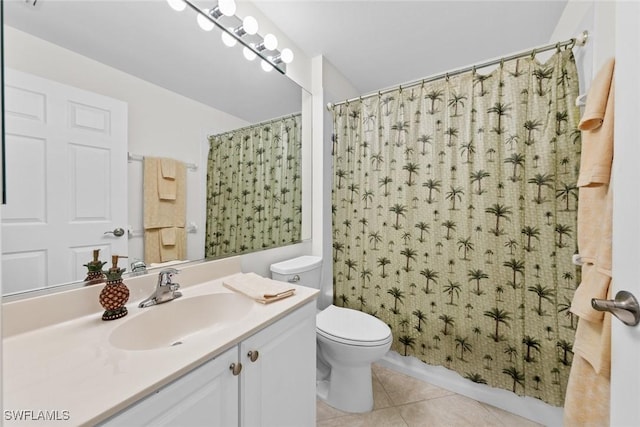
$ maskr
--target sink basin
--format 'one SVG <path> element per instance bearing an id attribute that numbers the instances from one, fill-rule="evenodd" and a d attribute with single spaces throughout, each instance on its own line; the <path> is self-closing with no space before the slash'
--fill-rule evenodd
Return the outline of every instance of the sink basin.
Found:
<path id="1" fill-rule="evenodd" d="M 145 308 L 143 313 L 129 319 L 125 319 L 122 324 L 114 329 L 109 338 L 110 343 L 115 347 L 126 350 L 148 350 L 171 347 L 185 343 L 192 337 L 204 331 L 211 331 L 223 329 L 239 321 L 246 316 L 254 305 L 252 300 L 241 295 L 228 293 L 217 293 L 178 299 L 165 303 Z"/>

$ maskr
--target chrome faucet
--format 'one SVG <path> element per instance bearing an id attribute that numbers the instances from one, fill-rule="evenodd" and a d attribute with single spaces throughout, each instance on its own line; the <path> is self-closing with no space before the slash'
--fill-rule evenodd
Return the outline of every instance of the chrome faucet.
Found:
<path id="1" fill-rule="evenodd" d="M 139 304 L 139 308 L 143 308 L 167 302 L 173 300 L 182 296 L 182 292 L 178 291 L 181 285 L 172 282 L 173 275 L 178 274 L 179 270 L 172 268 L 164 269 L 159 273 L 158 281 L 155 292 L 151 296 L 144 300 Z"/>
<path id="2" fill-rule="evenodd" d="M 141 260 L 135 260 L 135 261 L 131 263 L 131 272 L 135 275 L 147 274 L 146 264 Z"/>

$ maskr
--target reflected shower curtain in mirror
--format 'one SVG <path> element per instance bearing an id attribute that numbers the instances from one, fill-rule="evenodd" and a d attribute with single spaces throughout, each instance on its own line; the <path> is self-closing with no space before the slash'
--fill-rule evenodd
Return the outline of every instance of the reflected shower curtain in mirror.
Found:
<path id="1" fill-rule="evenodd" d="M 210 147 L 207 172 L 207 217 L 205 251 L 205 257 L 235 254 L 298 242 L 301 237 L 301 116 L 298 114 L 209 137 Z"/>
<path id="2" fill-rule="evenodd" d="M 394 337 L 393 350 L 433 365 L 443 365 L 470 380 L 538 398 L 554 405 L 562 405 L 571 361 L 576 320 L 568 310 L 580 273 L 571 260 L 576 250 L 577 178 L 580 148 L 579 111 L 573 102 L 578 94 L 578 78 L 572 51 L 563 49 L 542 64 L 530 56 L 505 62 L 489 74 L 470 72 L 334 106 L 333 169 L 333 243 L 335 304 L 368 312 L 390 324 Z"/>

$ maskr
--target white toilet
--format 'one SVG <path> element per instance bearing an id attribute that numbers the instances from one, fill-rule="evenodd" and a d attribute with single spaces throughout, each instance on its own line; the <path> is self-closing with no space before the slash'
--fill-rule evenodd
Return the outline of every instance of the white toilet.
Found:
<path id="1" fill-rule="evenodd" d="M 375 317 L 356 310 L 329 305 L 325 308 L 320 307 L 316 319 L 318 370 L 317 395 L 330 405 L 342 411 L 358 413 L 371 411 L 373 407 L 373 397 L 371 377 L 371 363 L 383 357 L 391 347 L 392 337 L 390 327 Z M 313 256 L 303 256 L 271 265 L 272 279 L 315 288 L 321 290 L 321 274 L 322 258 Z"/>

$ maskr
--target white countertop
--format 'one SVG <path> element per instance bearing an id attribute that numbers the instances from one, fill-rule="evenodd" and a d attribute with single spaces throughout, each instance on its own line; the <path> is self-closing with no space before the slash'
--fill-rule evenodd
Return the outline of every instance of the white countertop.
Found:
<path id="1" fill-rule="evenodd" d="M 156 307 L 138 308 L 139 297 L 126 305 L 130 313 L 124 318 L 111 321 L 101 321 L 102 310 L 62 322 L 12 335 L 3 340 L 3 418 L 5 427 L 13 424 L 6 416 L 6 411 L 33 411 L 33 417 L 37 417 L 39 411 L 56 411 L 60 418 L 69 416 L 66 422 L 56 420 L 55 425 L 92 425 L 105 419 L 235 345 L 249 336 L 316 298 L 319 291 L 298 286 L 293 296 L 265 305 L 255 302 L 243 319 L 222 330 L 203 330 L 178 346 L 149 350 L 124 350 L 116 348 L 108 341 L 111 332 L 126 321 Z M 234 293 L 222 286 L 222 277 L 202 283 L 182 288 L 182 299 L 210 293 Z M 21 421 L 14 425 L 47 425 L 35 419 L 32 423 Z M 38 312 L 31 312 L 30 316 L 38 316 Z"/>

